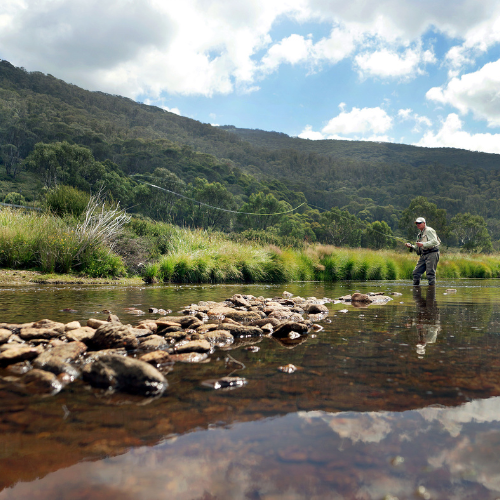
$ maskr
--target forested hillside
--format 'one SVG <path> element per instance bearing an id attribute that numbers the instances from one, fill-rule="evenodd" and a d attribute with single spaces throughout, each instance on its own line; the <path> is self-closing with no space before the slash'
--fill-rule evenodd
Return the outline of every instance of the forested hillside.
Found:
<path id="1" fill-rule="evenodd" d="M 344 141 L 312 141 L 289 137 L 281 133 L 211 126 L 118 96 L 88 91 L 39 72 L 29 72 L 0 60 L 0 201 L 13 201 L 17 193 L 29 200 L 41 196 L 42 191 L 60 185 L 70 185 L 85 191 L 101 188 L 133 211 L 161 220 L 199 227 L 211 227 L 227 231 L 274 230 L 278 233 L 339 244 L 361 244 L 366 225 L 356 221 L 386 223 L 387 229 L 398 230 L 403 212 L 414 198 L 423 196 L 438 209 L 445 209 L 448 223 L 461 213 L 485 218 L 495 240 L 500 238 L 500 156 L 454 149 L 428 149 L 402 145 Z M 297 213 L 282 220 L 240 216 L 209 210 L 201 202 L 236 211 L 270 213 L 286 211 L 305 202 Z M 359 229 L 356 238 L 333 236 L 332 222 L 341 213 L 345 224 L 353 214 L 353 226 Z M 182 198 L 140 182 L 145 181 L 186 196 Z M 460 242 L 458 233 L 453 241 Z"/>

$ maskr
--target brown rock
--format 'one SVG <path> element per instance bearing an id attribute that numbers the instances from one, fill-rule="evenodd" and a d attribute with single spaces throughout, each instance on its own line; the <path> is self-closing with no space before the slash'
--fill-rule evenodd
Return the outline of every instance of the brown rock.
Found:
<path id="1" fill-rule="evenodd" d="M 262 336 L 263 332 L 260 328 L 254 326 L 250 326 L 236 325 L 224 323 L 220 325 L 219 329 L 229 331 L 233 337 L 245 336 Z"/>
<path id="2" fill-rule="evenodd" d="M 66 373 L 76 378 L 79 374 L 77 370 L 68 363 L 74 360 L 87 350 L 87 346 L 81 342 L 72 342 L 70 343 L 64 344 L 46 351 L 41 354 L 35 359 L 33 363 L 35 367 L 55 374 Z"/>
<path id="3" fill-rule="evenodd" d="M 158 395 L 164 392 L 168 385 L 164 376 L 155 368 L 146 362 L 132 358 L 113 355 L 102 356 L 102 357 L 93 363 L 85 366 L 82 372 L 84 380 L 96 387 L 106 388 L 110 387 L 121 391 L 138 394 L 147 395 Z"/>
<path id="4" fill-rule="evenodd" d="M 158 327 L 157 323 L 155 321 L 149 320 L 145 320 L 147 321 L 141 321 L 136 327 L 136 328 L 141 329 L 148 329 L 153 333 L 157 333 Z"/>
<path id="5" fill-rule="evenodd" d="M 152 352 L 140 356 L 140 360 L 148 363 L 153 365 L 153 366 L 162 364 L 166 363 L 170 361 L 170 356 L 168 352 L 160 350 Z"/>
<path id="6" fill-rule="evenodd" d="M 138 348 L 139 342 L 130 325 L 124 325 L 111 322 L 107 322 L 99 327 L 96 331 L 91 344 L 94 349 L 103 349 L 123 347 L 126 349 L 133 349 Z"/>
<path id="7" fill-rule="evenodd" d="M 148 337 L 147 337 L 142 340 L 141 338 L 141 342 L 140 345 L 141 349 L 158 349 L 158 348 L 166 345 L 167 343 L 166 339 L 164 337 L 157 335 L 152 335 Z"/>
<path id="8" fill-rule="evenodd" d="M 237 307 L 244 307 L 248 308 L 251 306 L 250 302 L 246 299 L 240 294 L 234 294 L 229 300 Z"/>
<path id="9" fill-rule="evenodd" d="M 43 370 L 33 369 L 26 374 L 23 378 L 22 381 L 28 391 L 33 394 L 56 394 L 63 388 L 61 383 L 54 374 Z"/>
<path id="10" fill-rule="evenodd" d="M 83 342 L 88 345 L 90 344 L 95 334 L 96 330 L 90 327 L 86 326 L 78 329 L 72 330 L 66 333 L 67 338 L 72 341 Z"/>
<path id="11" fill-rule="evenodd" d="M 370 303 L 372 302 L 372 299 L 366 294 L 362 294 L 357 292 L 351 295 L 351 302 L 355 302 Z"/>
<path id="12" fill-rule="evenodd" d="M 173 348 L 174 355 L 175 354 L 190 352 L 205 353 L 210 351 L 212 347 L 210 343 L 206 340 L 197 340 L 189 341 L 185 340 L 187 341 L 182 341 L 175 345 Z"/>
<path id="13" fill-rule="evenodd" d="M 0 345 L 6 343 L 9 339 L 11 337 L 12 333 L 11 331 L 3 328 L 0 328 Z"/>
<path id="14" fill-rule="evenodd" d="M 67 332 L 73 330 L 75 330 L 81 328 L 81 325 L 79 321 L 73 321 L 71 322 L 66 324 L 65 327 L 65 331 Z"/>
<path id="15" fill-rule="evenodd" d="M 97 329 L 101 326 L 108 323 L 107 321 L 97 319 L 93 318 L 89 318 L 87 322 L 87 326 L 93 328 L 93 329 Z"/>
<path id="16" fill-rule="evenodd" d="M 13 346 L 9 348 L 0 353 L 0 366 L 4 365 L 8 365 L 16 363 L 27 360 L 31 360 L 35 358 L 44 351 L 42 347 L 34 347 L 22 345 L 14 344 L 9 344 Z"/>
<path id="17" fill-rule="evenodd" d="M 228 331 L 222 330 L 215 330 L 206 333 L 202 335 L 202 339 L 207 340 L 210 344 L 218 346 L 227 345 L 234 343 L 234 338 Z"/>
<path id="18" fill-rule="evenodd" d="M 187 336 L 187 332 L 183 329 L 179 329 L 179 330 L 169 332 L 164 334 L 164 338 L 168 341 L 166 342 L 172 343 L 183 339 Z"/>
<path id="19" fill-rule="evenodd" d="M 273 327 L 277 327 L 280 323 L 281 324 L 280 320 L 279 320 L 275 318 L 264 318 L 262 319 L 256 320 L 249 323 L 249 326 L 254 326 L 261 327 L 267 324 L 271 324 Z"/>
<path id="20" fill-rule="evenodd" d="M 307 333 L 308 329 L 308 325 L 304 323 L 287 322 L 280 325 L 274 330 L 273 335 L 274 337 L 281 338 L 288 337 L 289 333 L 293 331 L 298 333 L 303 334 Z"/>
<path id="21" fill-rule="evenodd" d="M 309 314 L 324 314 L 324 313 L 328 314 L 329 310 L 325 305 L 321 304 L 308 304 L 305 308 L 306 312 Z"/>
<path id="22" fill-rule="evenodd" d="M 190 353 L 172 354 L 170 356 L 170 360 L 175 362 L 192 363 L 199 363 L 204 362 L 208 359 L 208 354 L 206 353 L 188 352 Z"/>
<path id="23" fill-rule="evenodd" d="M 21 339 L 29 341 L 33 339 L 48 339 L 60 336 L 63 332 L 58 328 L 53 329 L 49 328 L 38 327 L 36 328 L 22 328 L 19 333 Z M 64 327 L 66 325 L 60 324 Z"/>
<path id="24" fill-rule="evenodd" d="M 108 315 L 107 322 L 121 323 L 121 322 L 118 316 L 111 313 Z"/>

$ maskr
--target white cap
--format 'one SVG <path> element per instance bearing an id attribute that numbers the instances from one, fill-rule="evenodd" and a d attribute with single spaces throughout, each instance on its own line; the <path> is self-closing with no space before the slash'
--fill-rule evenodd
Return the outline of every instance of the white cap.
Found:
<path id="1" fill-rule="evenodd" d="M 424 223 L 426 222 L 425 218 L 421 217 L 417 217 L 419 218 L 416 218 L 415 223 Z"/>

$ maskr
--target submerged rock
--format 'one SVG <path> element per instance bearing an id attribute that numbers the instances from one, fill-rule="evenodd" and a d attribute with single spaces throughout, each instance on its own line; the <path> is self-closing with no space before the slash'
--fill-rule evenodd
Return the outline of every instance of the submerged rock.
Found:
<path id="1" fill-rule="evenodd" d="M 85 366 L 82 372 L 83 379 L 95 387 L 106 388 L 112 388 L 116 390 L 137 394 L 152 396 L 162 394 L 168 386 L 167 380 L 157 369 L 150 364 L 146 362 L 132 358 L 113 355 L 101 356 L 95 363 Z"/>
<path id="2" fill-rule="evenodd" d="M 77 358 L 87 350 L 87 346 L 81 342 L 70 342 L 72 343 L 64 344 L 44 352 L 37 357 L 33 363 L 35 367 L 55 374 L 66 373 L 73 377 L 77 377 L 80 373 L 68 362 L 75 360 Z"/>
<path id="3" fill-rule="evenodd" d="M 247 380 L 245 378 L 237 377 L 231 377 L 224 377 L 217 379 L 211 379 L 203 381 L 201 385 L 214 389 L 234 389 L 243 386 L 247 384 Z"/>
<path id="4" fill-rule="evenodd" d="M 33 394 L 42 394 L 53 395 L 57 393 L 62 389 L 63 385 L 54 374 L 46 371 L 35 368 L 27 373 L 22 379 L 22 381 L 27 391 Z"/>

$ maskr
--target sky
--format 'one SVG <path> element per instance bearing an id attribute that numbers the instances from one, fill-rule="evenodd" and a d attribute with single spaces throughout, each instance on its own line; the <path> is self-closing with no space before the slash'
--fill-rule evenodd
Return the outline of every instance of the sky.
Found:
<path id="1" fill-rule="evenodd" d="M 2 0 L 0 4 L 0 58 L 31 71 L 40 71 L 87 89 L 122 95 L 206 123 L 279 132 L 308 139 L 343 139 L 401 143 L 429 147 L 453 147 L 500 154 L 500 0 L 105 0 Z"/>

